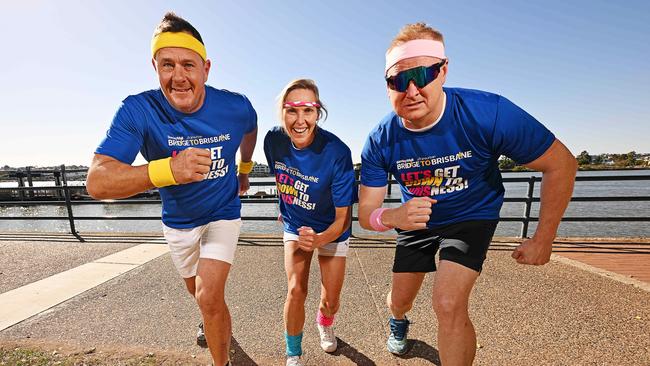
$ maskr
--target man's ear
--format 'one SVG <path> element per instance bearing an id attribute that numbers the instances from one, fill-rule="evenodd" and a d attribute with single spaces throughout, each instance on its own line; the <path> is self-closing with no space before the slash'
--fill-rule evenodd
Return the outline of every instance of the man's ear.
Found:
<path id="1" fill-rule="evenodd" d="M 441 67 L 441 71 L 443 75 L 442 76 L 443 78 L 442 83 L 443 85 L 446 81 L 447 76 L 448 72 L 448 69 L 449 61 L 448 59 L 444 66 Z"/>
<path id="2" fill-rule="evenodd" d="M 211 62 L 208 58 L 204 63 L 204 70 L 206 77 L 205 76 L 206 81 L 207 81 L 211 67 Z"/>

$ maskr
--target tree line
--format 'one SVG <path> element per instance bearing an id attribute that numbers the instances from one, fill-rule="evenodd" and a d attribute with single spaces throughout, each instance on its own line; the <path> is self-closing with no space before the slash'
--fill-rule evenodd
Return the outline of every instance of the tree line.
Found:
<path id="1" fill-rule="evenodd" d="M 622 154 L 608 153 L 592 155 L 587 151 L 583 151 L 575 157 L 581 170 L 600 169 L 615 169 L 638 168 L 646 168 L 650 167 L 650 154 L 639 154 L 634 151 Z M 499 168 L 503 170 L 522 171 L 527 169 L 521 165 L 517 165 L 515 161 L 507 157 L 503 156 L 499 160 Z"/>

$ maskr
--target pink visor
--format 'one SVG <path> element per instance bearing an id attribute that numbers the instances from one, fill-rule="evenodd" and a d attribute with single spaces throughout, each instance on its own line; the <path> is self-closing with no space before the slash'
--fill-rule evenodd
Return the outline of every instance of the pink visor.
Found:
<path id="1" fill-rule="evenodd" d="M 293 102 L 285 102 L 283 105 L 284 108 L 293 107 L 303 107 L 301 106 L 308 107 L 313 107 L 320 108 L 321 106 L 319 103 L 315 102 L 310 102 L 297 101 Z"/>
<path id="2" fill-rule="evenodd" d="M 443 42 L 426 39 L 418 39 L 409 41 L 392 48 L 386 54 L 386 59 L 385 72 L 400 61 L 409 58 L 421 56 L 428 56 L 442 59 L 446 59 Z"/>

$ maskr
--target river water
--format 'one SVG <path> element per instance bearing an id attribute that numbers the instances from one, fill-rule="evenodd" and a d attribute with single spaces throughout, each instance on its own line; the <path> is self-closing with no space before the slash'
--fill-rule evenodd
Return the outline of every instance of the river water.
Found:
<path id="1" fill-rule="evenodd" d="M 2 216 L 23 216 L 27 218 L 42 216 L 68 216 L 65 207 L 51 206 L 0 206 L 0 231 L 59 232 L 69 232 L 68 220 L 49 220 L 45 221 L 27 220 L 1 220 Z M 650 237 L 650 222 L 562 222 L 558 234 L 560 236 L 611 237 Z M 650 216 L 650 202 L 572 202 L 566 212 L 566 217 L 593 216 Z M 650 196 L 650 181 L 635 181 L 614 180 L 598 182 L 577 182 L 573 197 L 638 196 Z M 138 205 L 130 204 L 114 205 L 77 205 L 73 207 L 74 216 L 160 216 L 160 206 L 156 204 Z M 78 232 L 160 232 L 162 223 L 158 220 L 114 221 L 75 221 Z M 242 233 L 280 234 L 282 229 L 280 224 L 267 221 L 245 221 L 242 229 Z M 278 216 L 277 204 L 250 204 L 244 203 L 242 209 L 242 216 Z M 518 236 L 521 229 L 521 223 L 513 222 L 503 222 L 498 225 L 496 236 Z M 650 175 L 650 170 L 579 172 L 579 176 L 626 175 Z M 524 211 L 524 203 L 504 203 L 501 213 L 502 217 L 522 216 Z M 527 183 L 506 183 L 506 197 L 525 197 L 527 190 Z M 269 193 L 273 186 L 272 178 L 253 178 L 254 181 L 262 181 L 271 183 L 268 187 L 252 187 L 249 194 L 264 189 Z M 525 172 L 523 173 L 504 173 L 503 177 L 528 177 L 535 173 Z M 369 233 L 359 227 L 357 223 L 353 223 L 353 234 L 362 235 Z M 391 198 L 400 198 L 398 186 L 393 186 Z M 533 204 L 531 215 L 537 217 L 539 205 Z M 529 236 L 534 232 L 537 223 L 531 222 L 529 229 Z M 539 181 L 536 185 L 535 196 L 539 195 Z"/>

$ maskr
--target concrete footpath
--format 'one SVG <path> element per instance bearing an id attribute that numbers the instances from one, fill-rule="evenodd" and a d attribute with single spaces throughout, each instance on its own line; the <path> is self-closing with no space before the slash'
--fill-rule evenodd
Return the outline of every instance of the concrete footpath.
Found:
<path id="1" fill-rule="evenodd" d="M 22 234 L 0 233 L 0 326 L 0 348 L 29 347 L 47 351 L 104 353 L 108 364 L 119 364 L 119 360 L 134 355 L 156 354 L 161 364 L 204 365 L 210 363 L 209 352 L 195 345 L 196 326 L 200 320 L 199 312 L 173 267 L 161 237 L 156 235 L 133 235 L 81 234 L 88 242 L 80 244 L 73 236 L 62 234 Z M 475 365 L 650 365 L 650 281 L 644 280 L 650 271 L 650 240 L 558 240 L 551 263 L 540 267 L 518 265 L 509 256 L 516 239 L 495 239 L 471 299 L 471 313 L 478 337 L 478 347 Z M 392 240 L 355 238 L 349 253 L 341 308 L 335 324 L 340 348 L 333 354 L 326 354 L 319 348 L 317 332 L 313 321 L 317 308 L 320 287 L 317 261 L 313 261 L 303 345 L 305 365 L 404 365 L 439 364 L 436 335 L 437 324 L 431 308 L 431 288 L 434 275 L 428 276 L 409 316 L 413 323 L 409 335 L 413 347 L 405 357 L 395 357 L 385 350 L 388 313 L 383 301 L 390 287 L 390 273 L 394 249 Z M 227 288 L 227 300 L 233 320 L 232 360 L 234 365 L 284 365 L 282 308 L 286 291 L 281 239 L 277 237 L 247 236 L 241 238 Z M 100 275 L 82 270 L 87 267 L 104 268 L 111 273 L 98 282 L 88 281 L 81 283 L 71 280 L 76 272 L 96 280 Z M 19 305 L 30 295 L 25 304 L 50 300 L 50 304 L 27 311 L 27 305 Z"/>

